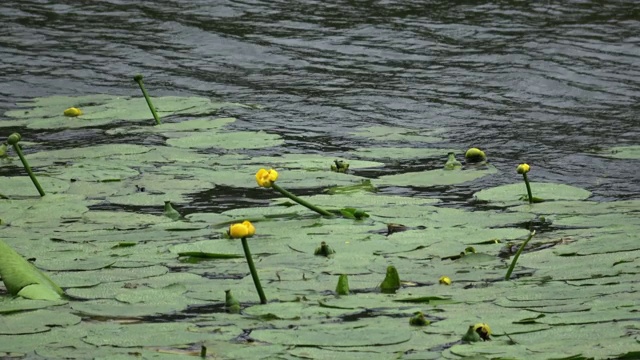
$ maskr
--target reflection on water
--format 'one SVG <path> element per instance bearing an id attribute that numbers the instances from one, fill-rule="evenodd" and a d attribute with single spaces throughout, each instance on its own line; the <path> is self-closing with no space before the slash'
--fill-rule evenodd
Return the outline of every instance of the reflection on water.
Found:
<path id="1" fill-rule="evenodd" d="M 640 88 L 640 6 L 636 1 L 466 2 L 401 1 L 256 1 L 4 0 L 0 6 L 0 110 L 4 111 L 23 98 L 61 94 L 109 93 L 138 95 L 131 74 L 145 73 L 147 85 L 155 95 L 197 95 L 268 106 L 264 111 L 241 113 L 239 126 L 278 131 L 289 137 L 295 151 L 337 150 L 364 145 L 339 136 L 345 130 L 367 124 L 388 124 L 421 128 L 445 128 L 449 142 L 441 145 L 463 149 L 472 145 L 486 148 L 492 161 L 505 173 L 492 182 L 515 182 L 514 165 L 526 159 L 534 166 L 536 178 L 573 184 L 595 191 L 599 198 L 633 197 L 640 192 L 631 162 L 596 159 L 583 153 L 603 146 L 637 143 Z"/>

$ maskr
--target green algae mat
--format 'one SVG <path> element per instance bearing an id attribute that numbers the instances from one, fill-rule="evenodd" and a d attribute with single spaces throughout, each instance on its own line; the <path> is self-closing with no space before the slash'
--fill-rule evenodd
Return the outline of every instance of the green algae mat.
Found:
<path id="1" fill-rule="evenodd" d="M 12 126 L 40 130 L 97 128 L 110 142 L 49 151 L 50 146 L 21 140 L 23 151 L 46 194 L 40 197 L 10 146 L 0 158 L 0 219 L 0 275 L 7 286 L 0 288 L 0 357 L 62 359 L 194 358 L 225 359 L 257 358 L 270 359 L 632 359 L 640 357 L 640 200 L 593 202 L 587 190 L 563 184 L 535 182 L 535 167 L 529 173 L 533 195 L 545 201 L 529 205 L 521 177 L 515 171 L 504 173 L 489 163 L 464 165 L 448 171 L 444 166 L 449 152 L 464 161 L 464 150 L 439 147 L 446 134 L 442 131 L 374 126 L 344 136 L 369 139 L 373 146 L 339 154 L 320 155 L 289 152 L 282 135 L 236 128 L 234 118 L 217 116 L 218 109 L 255 109 L 238 103 L 216 103 L 204 98 L 154 97 L 163 124 L 154 126 L 144 99 L 98 95 L 73 98 L 57 97 L 34 99 L 5 114 Z M 476 205 L 453 207 L 437 197 L 409 196 L 417 189 L 432 189 L 435 194 L 464 183 L 487 184 L 492 175 L 510 179 L 509 185 L 487 186 L 473 195 Z M 360 209 L 368 216 L 322 216 L 268 188 L 256 185 L 256 172 L 262 168 L 278 169 L 277 185 L 304 195 L 299 198 L 338 215 L 341 209 Z M 230 224 L 250 220 L 257 231 L 248 241 L 268 302 L 261 305 L 239 241 L 226 236 Z M 205 204 L 186 213 L 189 204 L 206 193 L 214 204 L 231 191 L 242 196 L 237 205 L 216 212 Z M 637 145 L 585 155 L 614 157 L 616 162 L 637 160 Z M 461 341 L 469 327 L 482 322 L 491 326 L 490 341 Z M 433 165 L 421 171 L 397 172 L 395 164 L 414 158 Z M 381 285 L 389 266 L 396 267 L 400 280 L 399 288 L 382 292 Z M 504 276 L 514 256 L 532 229 L 538 232 L 525 247 L 508 282 Z M 348 275 L 348 296 L 335 293 L 339 276 Z M 239 312 L 226 307 L 225 291 L 230 289 L 239 303 Z M 325 257 L 314 253 L 323 241 L 335 251 Z M 421 311 L 427 326 L 411 326 L 410 319 Z M 82 109 L 80 117 L 63 116 L 64 110 L 72 106 Z M 349 163 L 343 171 L 331 170 L 337 159 Z M 125 134 L 142 140 L 135 143 L 122 141 Z M 168 200 L 180 214 L 164 210 Z"/>

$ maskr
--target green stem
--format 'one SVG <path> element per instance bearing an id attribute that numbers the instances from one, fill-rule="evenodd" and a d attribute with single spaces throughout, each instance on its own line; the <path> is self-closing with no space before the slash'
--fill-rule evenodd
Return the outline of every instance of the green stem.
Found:
<path id="1" fill-rule="evenodd" d="M 143 76 L 139 74 L 139 75 L 134 76 L 134 82 L 135 80 L 138 84 L 148 105 L 151 112 L 155 120 L 157 126 L 160 124 L 160 120 L 158 115 L 152 102 L 145 88 L 142 80 Z"/>
<path id="2" fill-rule="evenodd" d="M 262 288 L 257 272 L 254 265 L 248 244 L 247 238 L 242 238 L 241 240 L 246 259 L 249 266 L 250 272 L 257 291 L 259 295 L 261 304 L 266 304 L 267 300 Z"/>
<path id="3" fill-rule="evenodd" d="M 325 210 L 311 204 L 303 200 L 286 190 L 278 186 L 278 185 L 273 182 L 272 187 L 283 195 L 296 202 L 299 204 L 304 206 L 322 215 L 331 217 L 335 216 L 333 214 Z"/>
<path id="4" fill-rule="evenodd" d="M 523 176 L 527 191 L 528 195 L 529 203 L 532 204 L 533 204 L 533 198 L 531 189 L 529 181 L 526 173 L 523 173 Z"/>
<path id="5" fill-rule="evenodd" d="M 12 144 L 15 151 L 18 155 L 24 167 L 27 172 L 33 183 L 37 189 L 41 197 L 46 195 L 44 191 L 40 185 L 35 175 L 29 165 L 21 150 L 20 145 L 17 143 L 13 143 L 15 144 Z"/>
<path id="6" fill-rule="evenodd" d="M 524 241 L 514 256 L 510 266 L 505 276 L 505 280 L 509 280 L 512 273 L 519 257 L 522 252 L 527 244 L 532 238 L 535 234 L 536 232 L 535 230 L 530 233 L 530 234 L 528 238 Z"/>

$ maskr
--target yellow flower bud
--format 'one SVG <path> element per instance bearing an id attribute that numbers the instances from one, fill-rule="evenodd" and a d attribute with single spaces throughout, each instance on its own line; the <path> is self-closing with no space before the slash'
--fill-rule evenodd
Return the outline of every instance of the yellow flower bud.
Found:
<path id="1" fill-rule="evenodd" d="M 486 155 L 483 151 L 477 148 L 469 148 L 465 154 L 465 159 L 467 163 L 476 163 L 480 162 L 485 161 L 487 160 Z"/>
<path id="2" fill-rule="evenodd" d="M 524 163 L 519 165 L 518 165 L 517 169 L 517 173 L 520 174 L 525 174 L 529 172 L 530 171 L 530 167 L 528 164 Z"/>
<path id="3" fill-rule="evenodd" d="M 231 238 L 244 238 L 248 236 L 248 228 L 244 225 L 240 223 L 235 223 L 237 224 L 231 224 L 229 228 L 228 233 Z"/>
<path id="4" fill-rule="evenodd" d="M 231 224 L 227 233 L 232 238 L 244 238 L 253 236 L 255 233 L 255 228 L 252 223 L 248 221 L 244 221 L 243 223 L 237 223 Z"/>
<path id="5" fill-rule="evenodd" d="M 451 279 L 449 277 L 445 276 L 441 276 L 439 280 L 439 283 L 443 285 L 450 285 L 451 283 Z"/>
<path id="6" fill-rule="evenodd" d="M 491 329 L 488 324 L 484 323 L 478 323 L 473 326 L 474 331 L 485 341 L 490 340 L 491 330 Z"/>
<path id="7" fill-rule="evenodd" d="M 250 237 L 254 235 L 255 233 L 255 228 L 253 224 L 249 221 L 247 220 L 242 223 L 245 227 L 246 227 L 248 231 L 248 235 L 246 236 Z"/>
<path id="8" fill-rule="evenodd" d="M 76 117 L 82 115 L 82 111 L 79 109 L 75 107 L 72 107 L 65 110 L 64 111 L 64 115 L 70 117 Z"/>
<path id="9" fill-rule="evenodd" d="M 277 180 L 278 174 L 276 170 L 272 169 L 268 170 L 264 169 L 260 169 L 256 174 L 256 178 L 257 184 L 261 187 L 271 187 L 273 183 Z"/>

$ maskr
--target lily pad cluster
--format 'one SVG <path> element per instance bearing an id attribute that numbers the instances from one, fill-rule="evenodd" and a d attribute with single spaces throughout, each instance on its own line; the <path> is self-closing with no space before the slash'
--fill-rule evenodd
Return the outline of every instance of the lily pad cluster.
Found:
<path id="1" fill-rule="evenodd" d="M 0 355 L 49 358 L 124 357 L 134 353 L 142 357 L 194 357 L 206 346 L 210 356 L 225 358 L 252 358 L 258 349 L 263 358 L 442 358 L 479 357 L 529 359 L 632 356 L 638 344 L 637 308 L 640 249 L 639 201 L 589 202 L 589 191 L 562 184 L 531 182 L 532 193 L 546 201 L 532 204 L 520 198 L 527 191 L 515 172 L 503 173 L 489 161 L 483 164 L 456 164 L 464 158 L 462 150 L 423 148 L 441 139 L 443 132 L 384 128 L 359 129 L 353 136 L 373 139 L 373 146 L 331 156 L 287 153 L 281 135 L 235 128 L 235 119 L 215 116 L 220 107 L 249 109 L 244 105 L 213 103 L 209 99 L 158 97 L 153 100 L 163 124 L 153 126 L 143 98 L 105 96 L 37 98 L 6 114 L 15 126 L 44 129 L 107 127 L 98 143 L 53 150 L 23 140 L 26 155 L 47 194 L 40 198 L 24 173 L 2 178 L 0 209 L 2 240 L 37 274 L 44 273 L 65 292 L 49 300 L 28 300 L 9 287 L 0 302 L 3 323 Z M 487 188 L 472 194 L 477 203 L 457 207 L 436 198 L 421 196 L 415 189 L 451 187 L 470 181 L 480 183 L 495 173 L 513 179 L 512 184 Z M 260 230 L 249 239 L 253 260 L 269 302 L 261 305 L 255 295 L 255 285 L 238 242 L 223 236 L 230 225 L 248 220 Z M 353 209 L 352 217 L 319 215 L 269 189 L 257 188 L 255 173 L 260 167 L 278 169 L 277 183 L 305 201 L 339 215 L 341 209 Z M 435 165 L 416 170 L 389 171 L 394 164 L 417 157 Z M 504 278 L 514 252 L 532 231 L 538 234 L 525 246 L 508 282 Z M 221 205 L 214 210 L 208 203 L 224 202 L 227 191 L 243 195 L 237 206 Z M 328 256 L 315 256 L 315 248 L 324 242 L 334 251 Z M 347 172 L 330 171 L 337 158 L 349 162 Z M 63 116 L 70 106 L 83 110 L 79 116 Z M 142 141 L 127 143 L 118 140 L 127 133 Z M 329 188 L 360 185 L 347 191 L 323 192 Z M 254 156 L 257 148 L 279 156 Z M 18 165 L 1 163 L 4 174 Z M 193 202 L 205 198 L 206 204 L 190 207 Z"/>

